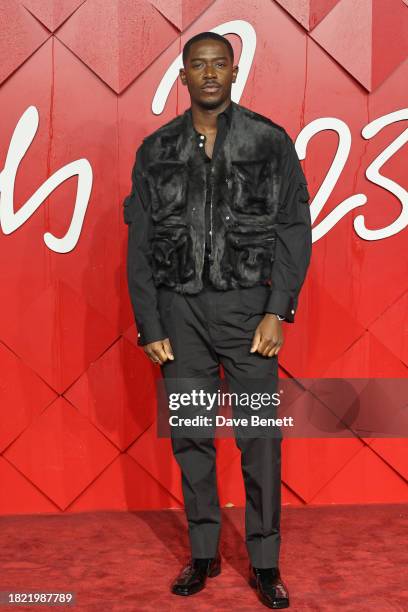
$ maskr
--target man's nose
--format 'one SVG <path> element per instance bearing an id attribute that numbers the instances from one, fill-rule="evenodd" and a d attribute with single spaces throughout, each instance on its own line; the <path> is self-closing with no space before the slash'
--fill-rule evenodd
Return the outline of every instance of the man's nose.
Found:
<path id="1" fill-rule="evenodd" d="M 215 74 L 215 71 L 213 66 L 207 66 L 205 69 L 204 76 L 208 78 L 214 78 Z"/>

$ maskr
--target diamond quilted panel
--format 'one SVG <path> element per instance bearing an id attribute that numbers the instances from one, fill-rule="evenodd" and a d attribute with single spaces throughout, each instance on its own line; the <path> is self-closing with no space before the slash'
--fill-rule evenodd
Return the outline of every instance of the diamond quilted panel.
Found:
<path id="1" fill-rule="evenodd" d="M 0 486 L 2 493 L 0 497 L 0 515 L 15 514 L 30 514 L 34 510 L 40 513 L 53 513 L 58 512 L 58 507 L 49 499 L 31 482 L 13 466 L 0 456 Z"/>
<path id="2" fill-rule="evenodd" d="M 22 3 L 28 10 L 50 30 L 53 31 L 57 29 L 63 22 L 71 16 L 78 7 L 87 0 L 23 0 Z"/>
<path id="3" fill-rule="evenodd" d="M 205 0 L 199 3 L 195 0 L 151 0 L 151 4 L 155 7 L 181 31 L 186 29 L 199 15 L 210 7 L 214 2 L 214 0 Z"/>
<path id="4" fill-rule="evenodd" d="M 311 35 L 336 61 L 369 91 L 371 90 L 372 50 L 372 23 L 371 0 L 364 0 L 357 3 L 352 0 L 342 0 L 329 14 L 327 18 L 314 29 Z M 349 18 L 353 10 L 353 19 Z"/>
<path id="5" fill-rule="evenodd" d="M 0 84 L 21 65 L 37 49 L 48 39 L 49 33 L 28 12 L 24 7 L 20 6 L 16 0 L 2 0 L 0 11 L 0 55 L 1 59 L 0 66 Z"/>
<path id="6" fill-rule="evenodd" d="M 402 2 L 375 0 L 341 0 L 328 15 L 313 31 L 311 35 L 334 59 L 369 91 L 373 90 L 386 80 L 390 73 L 408 56 L 408 13 L 405 6 Z"/>
<path id="7" fill-rule="evenodd" d="M 63 510 L 87 487 L 118 454 L 117 450 L 94 426 L 63 398 L 59 398 L 34 421 L 4 453 L 5 458 L 11 463 Z"/>
<path id="8" fill-rule="evenodd" d="M 353 435 L 362 436 L 399 436 L 408 435 L 408 416 L 407 412 L 408 396 L 408 380 L 403 378 L 358 378 L 352 378 L 332 380 L 322 379 L 317 380 L 310 388 L 311 393 L 305 394 L 306 402 L 297 401 L 291 411 L 297 426 L 302 424 L 302 408 L 305 414 L 306 424 L 317 425 L 317 436 L 327 432 L 327 436 L 348 437 Z M 308 396 L 314 395 L 314 401 L 308 402 Z M 312 437 L 315 431 L 311 429 Z M 332 413 L 336 418 L 331 418 Z"/>
<path id="9" fill-rule="evenodd" d="M 43 377 L 52 388 L 59 392 L 64 391 L 88 366 L 90 362 L 96 359 L 115 338 L 116 333 L 110 324 L 77 293 L 64 283 L 56 281 L 25 309 L 10 331 L 8 341 L 16 353 L 34 370 Z"/>
<path id="10" fill-rule="evenodd" d="M 115 91 L 119 93 L 129 85 L 177 36 L 177 30 L 146 0 L 115 0 L 107 4 L 101 0 L 87 0 L 61 28 L 57 35 L 80 59 Z"/>
<path id="11" fill-rule="evenodd" d="M 399 359 L 408 367 L 408 291 L 402 297 L 393 304 L 371 325 L 369 329 L 372 334 Z"/>
<path id="12" fill-rule="evenodd" d="M 281 365 L 289 372 L 298 377 L 317 377 L 325 371 L 330 363 L 336 359 L 354 342 L 363 334 L 364 328 L 353 315 L 337 302 L 325 288 L 316 282 L 312 272 L 305 284 L 301 299 L 303 305 L 298 309 L 296 322 L 299 330 L 284 330 L 287 337 L 287 344 L 282 349 Z M 313 333 L 307 328 L 306 321 L 314 321 Z M 295 335 L 292 342 L 291 334 Z"/>
<path id="13" fill-rule="evenodd" d="M 308 30 L 313 28 L 316 24 L 320 22 L 339 1 L 340 0 L 275 0 L 293 16 L 302 26 Z"/>
<path id="14" fill-rule="evenodd" d="M 367 503 L 392 503 L 397 502 L 408 503 L 408 488 L 406 482 L 390 468 L 368 447 L 364 447 L 329 481 L 309 502 L 313 504 L 326 504 L 355 503 L 360 499 Z"/>
<path id="15" fill-rule="evenodd" d="M 169 438 L 157 438 L 156 421 L 128 450 L 129 455 L 134 459 L 153 477 L 180 502 L 182 502 L 181 481 L 180 470 L 173 456 L 171 446 L 171 442 Z"/>
<path id="16" fill-rule="evenodd" d="M 318 491 L 325 487 L 336 474 L 340 470 L 361 450 L 362 443 L 358 438 L 344 439 L 287 439 L 282 457 L 282 479 L 299 497 L 307 503 L 316 495 Z M 301 471 L 298 466 L 302 466 Z"/>
<path id="17" fill-rule="evenodd" d="M 365 227 L 374 230 L 386 228 L 401 215 L 401 202 L 389 192 L 368 180 L 365 174 L 370 163 L 377 159 L 404 129 L 401 121 L 384 129 L 368 141 L 362 138 L 361 130 L 372 119 L 385 115 L 398 108 L 404 108 L 406 102 L 400 86 L 408 77 L 408 62 L 403 63 L 387 82 L 387 87 L 378 88 L 367 100 L 367 94 L 349 75 L 313 42 L 309 40 L 307 50 L 307 67 L 303 94 L 296 89 L 285 91 L 294 102 L 294 115 L 289 121 L 291 135 L 295 140 L 301 128 L 295 129 L 298 124 L 304 125 L 319 118 L 333 117 L 343 121 L 351 136 L 351 151 L 346 151 L 346 138 L 340 136 L 333 130 L 324 129 L 311 138 L 307 145 L 306 158 L 302 163 L 309 183 L 312 208 L 316 217 L 314 224 L 315 232 L 326 218 L 347 198 L 360 193 L 367 197 L 367 203 L 341 216 L 332 229 L 313 243 L 312 264 L 306 283 L 306 293 L 313 278 L 352 316 L 366 328 L 391 303 L 400 297 L 402 288 L 406 287 L 406 261 L 400 255 L 405 248 L 406 239 L 403 230 L 387 239 L 365 240 L 356 233 L 352 221 L 363 214 Z M 397 183 L 403 188 L 405 184 L 404 152 L 401 148 L 381 167 L 381 173 Z M 316 212 L 316 195 L 322 196 L 320 188 L 330 172 L 335 172 L 335 168 L 341 172 L 333 187 L 320 202 L 322 209 Z M 302 288 L 299 304 L 302 313 L 308 301 Z M 304 113 L 295 101 L 304 102 Z M 344 159 L 344 168 L 338 163 Z M 302 77 L 296 74 L 295 81 Z M 367 104 L 370 110 L 367 117 Z"/>
<path id="18" fill-rule="evenodd" d="M 118 266 L 123 260 L 123 251 L 120 237 L 125 235 L 125 227 L 118 215 L 119 208 L 117 179 L 118 165 L 117 96 L 62 44 L 56 39 L 53 52 L 53 62 L 56 76 L 53 83 L 51 138 L 49 143 L 50 175 L 74 160 L 86 159 L 92 167 L 92 189 L 81 230 L 79 241 L 67 255 L 47 250 L 46 254 L 50 261 L 53 278 L 60 278 L 85 297 L 88 304 L 100 312 L 120 331 L 119 321 L 123 305 L 118 289 Z M 44 232 L 48 230 L 58 237 L 65 237 L 73 217 L 79 180 L 75 176 L 60 185 L 49 197 L 45 206 L 47 213 L 42 215 Z M 38 232 L 37 239 L 42 241 L 42 234 Z M 75 112 L 67 113 L 67 107 Z"/>
<path id="19" fill-rule="evenodd" d="M 281 497 L 281 501 L 282 505 L 299 506 L 303 507 L 304 505 L 303 500 L 290 489 L 287 484 L 282 481 Z"/>
<path id="20" fill-rule="evenodd" d="M 399 359 L 369 332 L 366 332 L 342 354 L 335 360 L 329 364 L 323 375 L 328 378 L 335 377 L 343 377 L 347 378 L 351 377 L 374 378 L 405 378 L 408 374 L 408 369 Z"/>
<path id="21" fill-rule="evenodd" d="M 371 77 L 372 89 L 376 89 L 384 82 L 400 63 L 405 62 L 408 56 L 408 13 L 406 5 L 400 2 L 384 2 L 381 0 L 372 0 L 373 29 L 372 44 L 372 73 Z"/>
<path id="22" fill-rule="evenodd" d="M 0 395 L 1 417 L 0 440 L 0 452 L 18 436 L 43 409 L 55 399 L 56 393 L 46 384 L 12 352 L 0 342 Z"/>
<path id="23" fill-rule="evenodd" d="M 92 363 L 88 369 L 74 385 L 66 392 L 65 397 L 75 405 L 86 418 L 90 421 L 101 431 L 120 449 L 125 450 L 141 434 L 151 425 L 155 418 L 156 410 L 156 394 L 155 379 L 153 375 L 151 365 L 142 351 L 127 340 L 122 338 L 117 342 L 96 361 Z"/>
<path id="24" fill-rule="evenodd" d="M 401 439 L 397 438 L 388 439 L 384 438 L 364 438 L 365 443 L 372 449 L 388 464 L 405 479 L 408 480 L 408 463 L 407 459 L 408 455 L 408 438 Z"/>
<path id="25" fill-rule="evenodd" d="M 9 152 L 10 142 L 19 119 L 31 103 L 35 104 L 40 116 L 40 126 L 34 139 L 19 166 L 14 186 L 14 207 L 17 211 L 47 178 L 47 158 L 49 129 L 49 110 L 51 94 L 52 74 L 51 57 L 52 43 L 49 39 L 42 47 L 19 68 L 0 88 L 1 126 L 0 151 L 0 167 L 1 171 Z M 0 321 L 0 338 L 7 343 L 10 326 L 22 315 L 28 304 L 42 292 L 48 284 L 47 249 L 43 240 L 44 206 L 38 210 L 21 226 L 12 233 L 7 235 L 0 233 L 0 260 L 8 264 L 2 266 L 0 289 L 1 314 Z"/>
<path id="26" fill-rule="evenodd" d="M 90 511 L 94 509 L 138 510 L 168 508 L 181 508 L 181 503 L 164 488 L 135 461 L 126 453 L 119 456 L 72 504 L 67 511 L 72 512 L 79 512 Z"/>

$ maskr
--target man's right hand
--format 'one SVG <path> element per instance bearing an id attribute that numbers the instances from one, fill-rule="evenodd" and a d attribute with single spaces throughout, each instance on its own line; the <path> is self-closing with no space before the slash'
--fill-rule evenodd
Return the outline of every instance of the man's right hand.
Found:
<path id="1" fill-rule="evenodd" d="M 165 338 L 165 339 L 157 341 L 144 345 L 143 349 L 146 354 L 154 364 L 158 364 L 163 365 L 166 361 L 170 360 L 174 360 L 174 357 L 169 338 Z"/>

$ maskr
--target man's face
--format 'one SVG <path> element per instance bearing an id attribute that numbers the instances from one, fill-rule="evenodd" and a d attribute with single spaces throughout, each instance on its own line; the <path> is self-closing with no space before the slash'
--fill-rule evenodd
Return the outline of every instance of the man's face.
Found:
<path id="1" fill-rule="evenodd" d="M 205 39 L 192 44 L 189 50 L 185 66 L 180 71 L 180 77 L 183 84 L 187 86 L 190 94 L 191 100 L 200 106 L 208 109 L 217 107 L 230 97 L 232 83 L 235 82 L 239 66 L 234 67 L 226 45 L 220 41 Z"/>

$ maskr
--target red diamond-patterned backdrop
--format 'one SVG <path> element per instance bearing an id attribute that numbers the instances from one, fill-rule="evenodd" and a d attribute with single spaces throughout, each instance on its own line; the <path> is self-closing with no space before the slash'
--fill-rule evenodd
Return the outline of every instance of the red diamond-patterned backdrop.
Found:
<path id="1" fill-rule="evenodd" d="M 323 120 L 302 158 L 318 227 L 344 200 L 363 193 L 368 200 L 342 211 L 329 229 L 314 237 L 312 264 L 300 298 L 295 325 L 284 326 L 285 343 L 279 357 L 281 377 L 339 377 L 406 378 L 408 365 L 407 204 L 407 133 L 393 154 L 382 158 L 381 173 L 390 183 L 379 183 L 366 169 L 404 132 L 407 116 L 408 59 L 408 9 L 406 0 L 206 0 L 0 0 L 0 91 L 1 113 L 0 168 L 8 168 L 19 151 L 21 160 L 15 172 L 13 210 L 7 204 L 6 184 L 14 186 L 8 170 L 0 175 L 1 264 L 0 371 L 1 428 L 0 439 L 1 514 L 13 513 L 181 507 L 182 501 L 179 474 L 167 439 L 156 438 L 156 381 L 161 375 L 138 347 L 125 274 L 127 229 L 123 221 L 122 202 L 129 189 L 135 151 L 144 136 L 186 109 L 190 100 L 179 79 L 159 95 L 160 111 L 153 106 L 156 91 L 188 38 L 201 31 L 214 29 L 226 34 L 233 45 L 242 72 L 249 63 L 247 82 L 232 98 L 283 125 L 294 139 L 312 122 Z M 283 440 L 283 503 L 296 505 L 408 501 L 407 439 L 357 438 Z M 83 221 L 75 220 L 79 235 L 63 253 L 43 241 L 46 231 L 60 239 L 68 232 L 75 209 L 78 179 L 75 175 L 44 195 L 25 220 L 9 224 L 46 180 L 76 159 L 92 168 L 92 190 Z M 230 438 L 218 440 L 218 469 L 221 503 L 244 504 L 238 449 Z M 39 125 L 30 145 L 11 144 L 19 120 L 28 108 L 37 109 Z M 365 125 L 396 112 L 381 130 L 363 135 Z M 357 231 L 359 214 L 369 231 L 394 226 L 369 239 Z M 331 163 L 339 175 L 327 186 Z"/>

